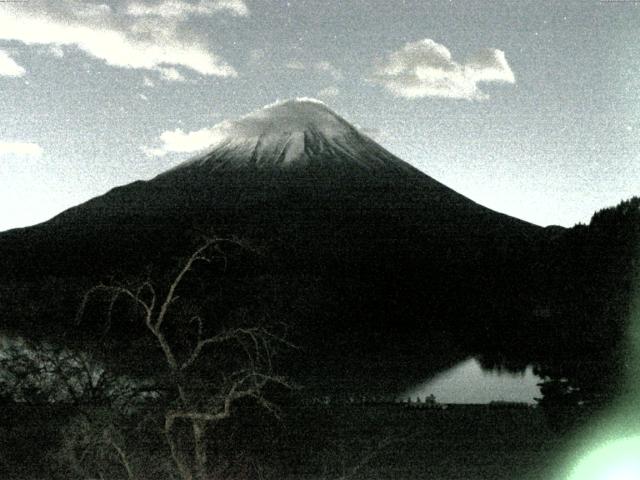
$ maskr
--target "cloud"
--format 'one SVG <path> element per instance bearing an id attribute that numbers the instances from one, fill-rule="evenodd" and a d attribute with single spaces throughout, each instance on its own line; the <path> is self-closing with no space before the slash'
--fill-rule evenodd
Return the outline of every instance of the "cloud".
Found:
<path id="1" fill-rule="evenodd" d="M 336 80 L 340 80 L 343 76 L 341 70 L 336 67 L 328 61 L 321 61 L 314 64 L 313 66 L 316 71 L 328 73 L 331 76 Z"/>
<path id="2" fill-rule="evenodd" d="M 43 152 L 42 148 L 38 144 L 32 143 L 14 142 L 0 141 L 0 157 L 6 155 L 14 155 L 27 156 L 40 157 Z"/>
<path id="3" fill-rule="evenodd" d="M 478 84 L 482 82 L 494 82 L 515 83 L 515 77 L 502 50 L 483 48 L 463 64 L 453 61 L 450 51 L 444 46 L 430 39 L 425 39 L 407 43 L 399 50 L 393 53 L 383 62 L 377 66 L 373 80 L 381 84 L 396 96 L 408 98 L 438 97 L 477 100 L 488 98 L 488 95 L 481 91 Z"/>
<path id="4" fill-rule="evenodd" d="M 211 127 L 189 132 L 185 132 L 179 128 L 165 132 L 160 135 L 160 146 L 142 147 L 143 152 L 152 157 L 160 157 L 170 153 L 189 153 L 198 152 L 233 139 L 256 138 L 273 133 L 291 132 L 309 120 L 306 109 L 299 110 L 290 107 L 300 102 L 326 105 L 321 100 L 305 97 L 301 97 L 294 100 L 277 101 L 266 106 L 261 109 L 243 116 L 236 120 L 224 120 Z M 274 108 L 282 105 L 286 108 Z"/>
<path id="5" fill-rule="evenodd" d="M 156 70 L 158 71 L 163 79 L 170 82 L 182 82 L 186 81 L 185 77 L 175 68 L 171 67 L 168 68 L 164 67 L 158 67 Z"/>
<path id="6" fill-rule="evenodd" d="M 323 97 L 335 97 L 339 95 L 340 91 L 338 87 L 334 86 L 331 86 L 324 88 L 318 92 L 318 96 Z"/>
<path id="7" fill-rule="evenodd" d="M 331 62 L 325 61 L 320 61 L 310 64 L 306 64 L 302 62 L 295 60 L 296 61 L 291 61 L 286 64 L 286 68 L 293 70 L 313 70 L 317 72 L 328 74 L 330 76 L 335 80 L 340 80 L 343 78 L 343 74 L 341 70 L 335 66 Z"/>
<path id="8" fill-rule="evenodd" d="M 134 16 L 157 16 L 165 18 L 182 18 L 192 15 L 209 16 L 221 11 L 226 11 L 234 15 L 241 16 L 245 16 L 249 14 L 249 10 L 243 0 L 202 0 L 197 3 L 189 3 L 183 0 L 164 0 L 160 2 L 150 3 L 135 2 L 128 5 L 127 14 Z"/>
<path id="9" fill-rule="evenodd" d="M 64 52 L 63 48 L 59 45 L 54 44 L 49 47 L 49 52 L 53 55 L 58 58 L 63 58 L 64 56 Z"/>
<path id="10" fill-rule="evenodd" d="M 26 73 L 25 69 L 13 60 L 6 51 L 0 49 L 0 76 L 21 77 Z"/>
<path id="11" fill-rule="evenodd" d="M 190 29 L 181 24 L 182 19 L 175 17 L 166 18 L 149 14 L 132 15 L 127 11 L 106 5 L 77 0 L 31 0 L 26 2 L 0 2 L 0 40 L 16 40 L 28 45 L 48 45 L 54 47 L 72 46 L 114 67 L 151 70 L 180 67 L 206 75 L 225 77 L 237 76 L 236 70 L 212 52 L 206 42 Z M 218 5 L 218 10 L 229 10 L 238 1 L 222 0 L 215 2 L 200 2 L 192 7 L 213 9 L 212 4 Z"/>
<path id="12" fill-rule="evenodd" d="M 285 65 L 287 69 L 298 70 L 305 70 L 305 66 L 302 62 L 298 61 L 290 61 Z"/>
<path id="13" fill-rule="evenodd" d="M 185 132 L 180 128 L 170 131 L 163 132 L 160 136 L 161 146 L 157 147 L 142 147 L 144 153 L 152 157 L 160 157 L 170 153 L 191 153 L 200 151 L 218 142 L 227 135 L 217 126 L 210 128 L 204 128 L 200 130 L 189 132 Z"/>
<path id="14" fill-rule="evenodd" d="M 368 127 L 357 124 L 354 124 L 354 127 L 362 134 L 368 137 L 377 142 L 384 142 L 394 137 L 392 136 L 388 130 L 375 127 Z"/>
<path id="15" fill-rule="evenodd" d="M 382 132 L 379 128 L 371 127 L 365 127 L 358 125 L 354 125 L 358 131 L 367 136 L 373 139 L 375 139 L 379 138 Z"/>

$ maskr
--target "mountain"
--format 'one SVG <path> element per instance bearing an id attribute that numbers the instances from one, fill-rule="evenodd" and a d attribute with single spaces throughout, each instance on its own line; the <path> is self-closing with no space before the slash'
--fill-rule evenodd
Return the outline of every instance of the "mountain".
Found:
<path id="1" fill-rule="evenodd" d="M 332 171 L 358 170 L 371 173 L 419 173 L 415 169 L 397 158 L 360 132 L 320 102 L 312 99 L 299 99 L 273 104 L 234 121 L 224 121 L 211 129 L 211 135 L 215 140 L 208 153 L 179 165 L 175 170 L 202 168 L 210 171 L 231 170 L 251 167 L 260 170 L 313 168 Z"/>
<path id="2" fill-rule="evenodd" d="M 376 349 L 412 352 L 428 338 L 432 346 L 451 335 L 473 345 L 495 338 L 496 331 L 518 331 L 530 318 L 536 302 L 533 292 L 536 253 L 546 237 L 545 229 L 488 209 L 455 192 L 387 151 L 317 100 L 298 99 L 277 103 L 233 121 L 224 121 L 210 130 L 213 143 L 209 150 L 148 181 L 140 181 L 114 189 L 104 195 L 70 209 L 43 224 L 0 234 L 0 285 L 38 285 L 42 279 L 60 279 L 66 290 L 88 285 L 110 275 L 120 276 L 173 266 L 178 258 L 189 254 L 199 232 L 241 239 L 261 250 L 259 257 L 239 259 L 227 274 L 228 306 L 229 312 L 244 301 L 258 303 L 273 314 L 297 324 L 311 350 L 354 353 Z M 15 311 L 3 314 L 5 319 L 25 316 Z M 59 303 L 60 293 L 51 294 L 50 305 Z M 53 307 L 44 308 L 51 325 Z M 77 297 L 69 293 L 69 309 Z M 63 324 L 70 316 L 57 313 Z"/>
<path id="3" fill-rule="evenodd" d="M 139 252 L 147 242 L 170 243 L 169 233 L 194 227 L 269 243 L 284 243 L 288 248 L 301 242 L 324 243 L 349 250 L 359 242 L 373 246 L 379 244 L 401 244 L 410 249 L 428 250 L 426 240 L 446 246 L 452 261 L 465 260 L 452 248 L 459 243 L 474 249 L 462 255 L 478 256 L 479 242 L 489 246 L 536 235 L 540 229 L 530 224 L 486 209 L 441 184 L 393 155 L 360 132 L 320 102 L 311 100 L 292 100 L 272 105 L 234 121 L 224 121 L 212 129 L 212 137 L 217 139 L 209 152 L 187 161 L 149 181 L 129 184 L 66 211 L 46 223 L 30 228 L 8 232 L 0 236 L 4 260 L 13 266 L 17 275 L 33 270 L 45 274 L 52 265 L 62 273 L 85 267 L 85 257 L 92 257 L 92 268 L 132 263 L 148 258 L 150 252 Z M 38 256 L 38 261 L 25 262 L 30 250 Z"/>

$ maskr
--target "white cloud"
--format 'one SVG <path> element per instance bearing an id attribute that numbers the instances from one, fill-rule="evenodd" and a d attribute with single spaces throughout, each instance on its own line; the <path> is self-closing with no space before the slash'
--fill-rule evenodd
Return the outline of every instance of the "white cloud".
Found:
<path id="1" fill-rule="evenodd" d="M 209 16 L 220 11 L 226 11 L 234 15 L 241 16 L 245 16 L 249 14 L 249 10 L 243 0 L 202 0 L 197 3 L 190 3 L 183 0 L 164 0 L 160 2 L 150 3 L 135 2 L 128 5 L 127 14 L 134 16 L 157 16 L 165 18 L 183 18 L 189 15 L 198 15 Z"/>
<path id="2" fill-rule="evenodd" d="M 53 55 L 58 58 L 60 58 L 64 57 L 64 52 L 63 48 L 59 45 L 54 44 L 49 47 L 49 52 Z"/>
<path id="3" fill-rule="evenodd" d="M 430 39 L 425 39 L 407 43 L 399 50 L 393 53 L 377 67 L 374 77 L 375 81 L 381 84 L 396 96 L 408 98 L 439 97 L 477 100 L 489 97 L 479 89 L 479 82 L 496 82 L 515 83 L 515 77 L 502 50 L 483 48 L 466 62 L 461 64 L 453 60 L 450 51 L 444 46 Z"/>
<path id="4" fill-rule="evenodd" d="M 285 65 L 287 69 L 298 70 L 305 70 L 305 66 L 302 62 L 298 61 L 290 61 Z"/>
<path id="5" fill-rule="evenodd" d="M 185 132 L 179 128 L 170 131 L 166 131 L 160 135 L 160 146 L 142 147 L 143 151 L 149 156 L 159 157 L 171 153 L 191 153 L 201 151 L 221 144 L 227 141 L 237 141 L 241 139 L 256 139 L 263 135 L 281 135 L 287 133 L 295 132 L 299 127 L 312 121 L 316 122 L 318 118 L 324 119 L 321 128 L 326 132 L 337 127 L 333 115 L 317 116 L 305 108 L 301 109 L 295 108 L 300 102 L 325 105 L 322 101 L 311 98 L 301 97 L 294 100 L 277 101 L 261 109 L 243 116 L 236 120 L 224 120 L 211 127 L 189 132 Z"/>
<path id="6" fill-rule="evenodd" d="M 181 18 L 167 18 L 145 15 L 131 15 L 125 11 L 120 11 L 106 5 L 77 0 L 31 0 L 27 2 L 0 2 L 0 40 L 16 40 L 28 45 L 72 46 L 115 67 L 151 70 L 180 67 L 186 68 L 204 75 L 227 77 L 236 75 L 236 70 L 212 52 L 204 40 L 190 29 L 181 28 Z M 221 2 L 229 5 L 237 2 Z"/>
<path id="7" fill-rule="evenodd" d="M 289 62 L 285 65 L 287 69 L 296 70 L 313 70 L 317 72 L 326 74 L 330 76 L 335 80 L 340 80 L 344 77 L 342 71 L 330 62 L 325 60 L 316 62 L 311 64 L 306 64 L 299 61 L 295 60 Z"/>
<path id="8" fill-rule="evenodd" d="M 362 134 L 370 138 L 379 143 L 385 142 L 394 137 L 389 130 L 375 127 L 368 127 L 357 124 L 352 125 Z"/>
<path id="9" fill-rule="evenodd" d="M 464 66 L 468 76 L 479 82 L 492 82 L 490 81 L 498 82 L 515 83 L 515 76 L 510 67 L 506 59 L 505 53 L 502 50 L 485 48 L 479 51 L 466 62 Z"/>
<path id="10" fill-rule="evenodd" d="M 185 77 L 175 68 L 171 67 L 168 68 L 164 67 L 158 67 L 156 70 L 158 71 L 163 79 L 167 81 L 174 82 L 182 82 L 186 81 Z"/>
<path id="11" fill-rule="evenodd" d="M 0 157 L 6 155 L 32 156 L 37 157 L 41 156 L 43 152 L 42 148 L 37 144 L 33 143 L 15 142 L 0 141 Z"/>
<path id="12" fill-rule="evenodd" d="M 318 96 L 323 97 L 336 97 L 340 92 L 339 88 L 335 86 L 330 86 L 323 89 L 318 92 Z"/>
<path id="13" fill-rule="evenodd" d="M 109 14 L 113 12 L 113 8 L 104 3 L 93 3 L 90 1 L 84 1 L 80 3 L 82 4 L 76 6 L 76 11 L 79 16 L 84 17 L 101 17 Z M 52 0 L 48 0 L 50 4 L 51 1 Z M 57 2 L 60 0 L 54 0 Z"/>
<path id="14" fill-rule="evenodd" d="M 315 70 L 320 72 L 324 72 L 328 74 L 336 80 L 340 80 L 343 76 L 341 70 L 336 67 L 328 61 L 321 61 L 314 64 L 313 66 Z"/>
<path id="15" fill-rule="evenodd" d="M 12 59 L 6 51 L 0 49 L 0 76 L 22 77 L 26 73 L 25 69 Z"/>
<path id="16" fill-rule="evenodd" d="M 381 132 L 382 132 L 379 128 L 371 127 L 364 127 L 357 124 L 354 124 L 355 128 L 361 133 L 375 140 L 376 140 L 381 136 Z"/>
<path id="17" fill-rule="evenodd" d="M 163 132 L 160 136 L 161 146 L 157 147 L 143 147 L 143 151 L 149 156 L 156 157 L 160 157 L 170 153 L 191 153 L 200 151 L 218 142 L 227 135 L 218 127 L 212 127 L 190 132 L 185 132 L 180 128 L 170 131 Z"/>

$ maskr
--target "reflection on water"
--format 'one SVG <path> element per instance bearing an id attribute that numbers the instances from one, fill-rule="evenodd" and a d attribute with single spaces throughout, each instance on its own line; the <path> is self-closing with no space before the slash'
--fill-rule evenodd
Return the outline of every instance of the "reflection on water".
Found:
<path id="1" fill-rule="evenodd" d="M 409 389 L 399 396 L 402 401 L 410 398 L 415 401 L 418 396 L 421 400 L 432 394 L 439 403 L 479 404 L 500 401 L 535 403 L 535 399 L 541 396 L 539 387 L 536 385 L 542 380 L 533 371 L 532 367 L 528 367 L 523 373 L 513 373 L 501 371 L 485 370 L 476 359 L 470 358 L 420 384 Z"/>

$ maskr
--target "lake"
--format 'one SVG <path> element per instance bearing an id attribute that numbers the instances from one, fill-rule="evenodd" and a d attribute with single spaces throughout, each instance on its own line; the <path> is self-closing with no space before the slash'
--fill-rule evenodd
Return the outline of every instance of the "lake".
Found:
<path id="1" fill-rule="evenodd" d="M 540 389 L 537 385 L 542 379 L 535 375 L 531 366 L 527 367 L 524 372 L 518 373 L 507 372 L 502 370 L 488 370 L 483 368 L 475 358 L 470 358 L 459 363 L 453 367 L 434 376 L 429 379 L 406 390 L 398 398 L 405 401 L 409 399 L 416 401 L 418 396 L 421 400 L 430 395 L 434 395 L 437 402 L 444 403 L 475 404 L 489 403 L 493 401 L 523 402 L 532 404 L 536 403 L 535 399 L 541 396 Z"/>

